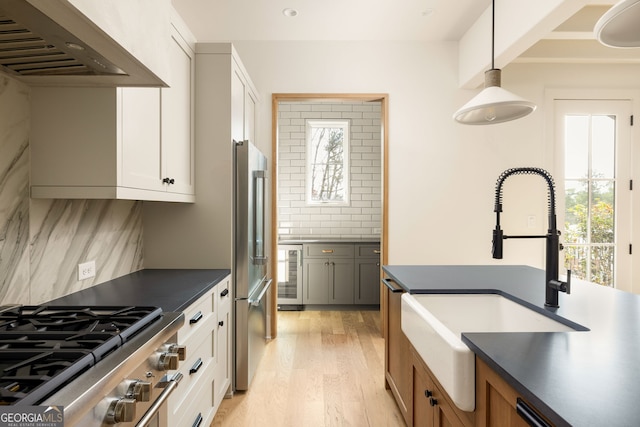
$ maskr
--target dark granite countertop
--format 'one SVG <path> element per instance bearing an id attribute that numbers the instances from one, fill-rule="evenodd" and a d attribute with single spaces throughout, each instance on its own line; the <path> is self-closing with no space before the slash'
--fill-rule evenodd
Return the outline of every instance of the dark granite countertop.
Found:
<path id="1" fill-rule="evenodd" d="M 309 244 L 318 243 L 322 244 L 327 243 L 342 243 L 349 244 L 347 243 L 364 244 L 380 244 L 380 238 L 338 238 L 340 237 L 332 238 L 326 238 L 320 237 L 316 238 L 307 237 L 303 238 L 294 238 L 280 239 L 277 243 L 282 245 L 303 244 Z"/>
<path id="2" fill-rule="evenodd" d="M 181 312 L 230 274 L 230 270 L 224 269 L 144 269 L 97 285 L 48 302 L 52 305 L 125 305 L 156 306 L 167 312 Z"/>
<path id="3" fill-rule="evenodd" d="M 637 401 L 640 394 L 640 296 L 573 279 L 570 295 L 559 293 L 559 309 L 544 308 L 544 270 L 524 266 L 383 266 L 385 273 L 409 293 L 498 293 L 555 317 L 559 316 L 590 329 L 581 332 L 531 333 L 464 333 L 462 339 L 469 347 L 533 405 L 558 426 L 640 426 L 640 406 Z"/>

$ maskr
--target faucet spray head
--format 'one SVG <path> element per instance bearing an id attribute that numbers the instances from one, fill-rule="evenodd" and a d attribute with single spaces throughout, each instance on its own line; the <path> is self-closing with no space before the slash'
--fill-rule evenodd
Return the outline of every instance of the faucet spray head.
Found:
<path id="1" fill-rule="evenodd" d="M 503 259 L 503 232 L 498 224 L 496 227 L 493 231 L 492 252 L 492 257 L 495 259 Z"/>

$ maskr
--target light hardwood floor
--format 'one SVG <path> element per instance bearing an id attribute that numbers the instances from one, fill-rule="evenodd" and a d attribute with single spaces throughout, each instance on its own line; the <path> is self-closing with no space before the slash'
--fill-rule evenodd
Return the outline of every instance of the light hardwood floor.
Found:
<path id="1" fill-rule="evenodd" d="M 384 342 L 381 336 L 380 312 L 373 311 L 288 311 L 278 312 L 278 337 L 269 343 L 249 390 L 244 393 L 236 393 L 232 399 L 224 399 L 211 426 L 256 427 L 372 426 L 388 427 L 405 425 L 390 391 L 384 388 Z"/>

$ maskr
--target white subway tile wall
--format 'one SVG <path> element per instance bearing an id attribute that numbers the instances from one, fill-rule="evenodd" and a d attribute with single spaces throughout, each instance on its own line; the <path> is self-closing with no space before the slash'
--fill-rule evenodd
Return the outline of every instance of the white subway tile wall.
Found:
<path id="1" fill-rule="evenodd" d="M 278 233 L 280 239 L 331 238 L 379 238 L 381 226 L 381 179 L 382 175 L 381 154 L 381 104 L 377 102 L 357 102 L 280 102 L 278 109 L 278 169 L 277 173 L 278 195 Z M 350 145 L 350 202 L 348 206 L 328 206 L 307 205 L 305 198 L 306 163 L 305 156 L 306 146 L 305 123 L 306 119 L 349 119 L 351 132 Z"/>

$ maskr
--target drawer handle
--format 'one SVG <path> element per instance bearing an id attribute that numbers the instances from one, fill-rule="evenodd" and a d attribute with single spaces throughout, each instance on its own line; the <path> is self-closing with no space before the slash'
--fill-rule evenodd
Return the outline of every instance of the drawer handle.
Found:
<path id="1" fill-rule="evenodd" d="M 192 374 L 197 373 L 203 364 L 201 358 L 198 358 L 192 367 L 190 368 L 189 373 Z"/>
<path id="2" fill-rule="evenodd" d="M 381 252 L 381 250 L 379 249 L 374 249 L 373 252 L 375 254 L 380 254 Z"/>
<path id="3" fill-rule="evenodd" d="M 192 423 L 192 427 L 199 427 L 201 424 L 203 420 L 201 413 L 199 413 L 196 418 L 193 424 Z"/>
<path id="4" fill-rule="evenodd" d="M 229 293 L 229 289 L 227 288 L 225 288 L 220 294 L 221 297 L 224 297 L 228 295 Z"/>
<path id="5" fill-rule="evenodd" d="M 521 398 L 517 398 L 516 406 L 516 410 L 519 416 L 525 420 L 529 426 L 540 427 L 550 427 L 550 424 L 548 423 L 541 417 L 525 402 Z"/>
<path id="6" fill-rule="evenodd" d="M 201 312 L 202 311 L 198 311 L 189 321 L 190 324 L 194 324 L 201 320 L 203 316 Z"/>
<path id="7" fill-rule="evenodd" d="M 324 249 L 323 248 L 322 253 L 332 253 L 335 251 L 332 249 Z"/>
<path id="8" fill-rule="evenodd" d="M 404 289 L 396 285 L 395 286 L 390 282 L 395 282 L 393 279 L 387 278 L 380 279 L 383 283 L 391 292 L 396 293 L 404 292 Z"/>

